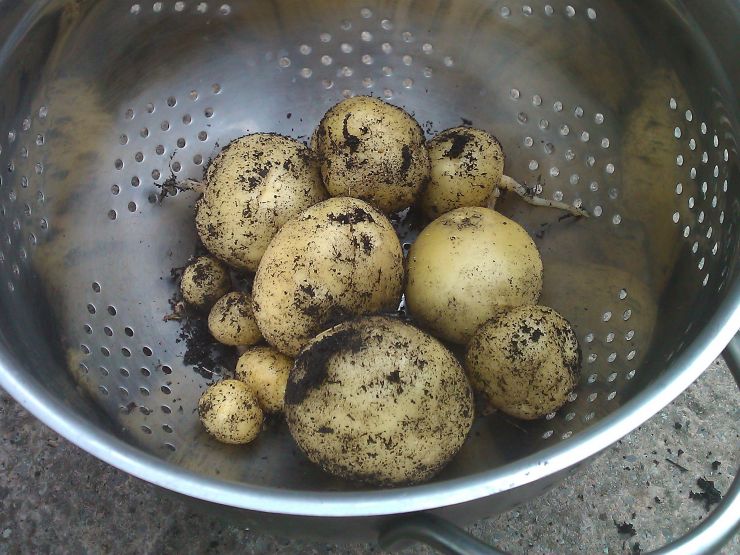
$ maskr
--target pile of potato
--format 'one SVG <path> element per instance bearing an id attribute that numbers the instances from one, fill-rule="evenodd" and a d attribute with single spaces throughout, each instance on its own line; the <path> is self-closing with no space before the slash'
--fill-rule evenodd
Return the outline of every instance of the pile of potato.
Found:
<path id="1" fill-rule="evenodd" d="M 448 129 L 427 143 L 419 124 L 404 110 L 368 96 L 342 101 L 327 112 L 312 137 L 310 148 L 288 137 L 263 133 L 245 136 L 230 143 L 209 165 L 197 206 L 196 225 L 201 240 L 212 255 L 199 258 L 183 272 L 181 288 L 185 302 L 208 313 L 208 326 L 215 339 L 241 351 L 234 378 L 211 385 L 199 402 L 199 415 L 207 431 L 224 443 L 249 443 L 261 432 L 264 412 L 283 412 L 294 440 L 310 459 L 334 475 L 376 485 L 410 484 L 428 480 L 443 468 L 463 445 L 474 418 L 473 389 L 495 408 L 520 419 L 537 419 L 561 407 L 576 384 L 582 355 L 570 323 L 551 309 L 537 305 L 542 286 L 543 267 L 536 245 L 521 226 L 492 209 L 500 189 L 514 190 L 535 203 L 573 209 L 537 198 L 504 174 L 504 152 L 494 136 L 470 127 Z M 431 222 L 422 230 L 406 258 L 388 216 L 415 204 Z M 255 272 L 251 294 L 230 291 L 229 267 Z M 404 294 L 410 322 L 396 312 Z"/>

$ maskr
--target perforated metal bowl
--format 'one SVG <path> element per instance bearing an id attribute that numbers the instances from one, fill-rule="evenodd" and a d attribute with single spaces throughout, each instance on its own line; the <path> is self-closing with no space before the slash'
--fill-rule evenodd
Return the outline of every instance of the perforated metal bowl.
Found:
<path id="1" fill-rule="evenodd" d="M 296 534 L 371 536 L 395 514 L 429 510 L 461 522 L 507 508 L 546 489 L 570 470 L 654 414 L 700 374 L 740 327 L 738 151 L 737 43 L 740 9 L 735 1 L 500 0 L 432 1 L 246 1 L 227 4 L 191 1 L 0 1 L 0 383 L 37 416 L 83 448 L 134 475 L 223 511 Z M 199 179 L 208 160 L 229 141 L 250 131 L 276 131 L 306 140 L 327 108 L 355 93 L 377 95 L 414 113 L 429 134 L 467 121 L 496 134 L 507 152 L 507 173 L 549 197 L 584 207 L 592 218 L 560 220 L 560 213 L 505 199 L 499 209 L 523 224 L 537 240 L 545 264 L 544 302 L 572 320 L 584 351 L 583 379 L 563 409 L 536 423 L 517 423 L 498 416 L 477 419 L 465 449 L 432 484 L 389 491 L 366 491 L 323 474 L 298 452 L 284 426 L 276 426 L 248 448 L 225 447 L 206 436 L 195 415 L 196 401 L 210 379 L 184 363 L 179 323 L 162 321 L 176 286 L 169 270 L 182 265 L 194 251 L 193 194 L 181 193 L 158 202 L 159 184 L 169 177 Z M 399 231 L 408 243 L 414 236 L 401 221 Z"/>

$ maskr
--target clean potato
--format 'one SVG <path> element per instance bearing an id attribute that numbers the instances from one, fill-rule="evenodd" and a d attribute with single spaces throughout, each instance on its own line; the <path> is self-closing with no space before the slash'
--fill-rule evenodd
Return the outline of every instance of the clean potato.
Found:
<path id="1" fill-rule="evenodd" d="M 322 183 L 318 164 L 314 153 L 296 140 L 276 134 L 257 133 L 234 140 L 221 151 L 208 168 L 203 197 L 197 204 L 196 225 L 199 236 L 208 250 L 220 259 L 237 268 L 255 271 L 268 244 L 280 227 L 289 219 L 328 196 Z"/>
<path id="2" fill-rule="evenodd" d="M 269 412 L 282 412 L 284 405 L 284 397 L 289 374 L 293 366 L 294 361 L 271 347 L 265 346 L 249 348 L 240 357 L 237 363 L 236 372 L 237 378 L 248 385 L 255 393 L 262 410 Z"/>
<path id="3" fill-rule="evenodd" d="M 214 304 L 208 316 L 208 327 L 211 334 L 220 343 L 231 346 L 248 346 L 256 344 L 263 339 L 254 317 L 251 296 L 241 292 L 232 292 L 225 295 Z"/>
<path id="4" fill-rule="evenodd" d="M 291 434 L 309 458 L 331 474 L 375 485 L 393 485 L 418 483 L 429 479 L 442 469 L 460 449 L 471 427 L 474 412 L 471 388 L 463 370 L 453 355 L 435 338 L 397 319 L 374 316 L 343 323 L 315 338 L 297 358 L 288 383 L 285 398 L 285 412 Z"/>
<path id="5" fill-rule="evenodd" d="M 539 253 L 533 241 L 522 227 L 494 210 L 478 207 L 465 207 L 446 213 L 425 228 L 411 247 L 408 258 L 406 304 L 414 319 L 437 336 L 448 341 L 465 344 L 479 326 L 500 312 L 516 306 L 537 303 L 542 287 L 543 267 Z"/>
<path id="6" fill-rule="evenodd" d="M 259 406 L 254 392 L 243 382 L 236 380 L 223 380 L 209 387 L 199 400 L 198 411 L 200 419 L 206 429 L 210 434 L 223 443 L 236 444 L 245 444 L 251 442 L 259 435 L 264 419 L 263 413 Z"/>
<path id="7" fill-rule="evenodd" d="M 221 297 L 229 291 L 231 284 L 229 273 L 225 265 L 213 257 L 204 256 L 198 258 L 183 271 L 180 286 L 183 298 L 187 303 L 197 308 L 208 308 Z"/>
<path id="8" fill-rule="evenodd" d="M 494 136 L 482 130 L 468 127 L 455 127 L 441 132 L 427 143 L 431 161 L 431 179 L 420 195 L 420 203 L 423 213 L 432 220 L 454 209 L 469 206 L 485 206 L 494 189 L 499 186 L 504 170 L 505 158 L 501 144 Z"/>
<path id="9" fill-rule="evenodd" d="M 343 101 L 331 108 L 322 119 L 312 139 L 320 158 L 322 176 L 327 189 L 332 196 L 356 197 L 368 201 L 387 213 L 401 210 L 413 204 L 419 192 L 430 178 L 430 158 L 425 146 L 424 133 L 416 120 L 402 109 L 371 97 L 357 96 Z"/>
<path id="10" fill-rule="evenodd" d="M 403 254 L 398 238 L 390 222 L 381 212 L 360 199 L 336 197 L 315 205 L 284 225 L 269 245 L 256 274 L 253 287 L 253 304 L 256 321 L 265 339 L 280 352 L 293 357 L 318 333 L 345 320 L 363 315 L 397 309 L 402 291 L 403 275 Z"/>
<path id="11" fill-rule="evenodd" d="M 542 417 L 562 407 L 578 382 L 581 362 L 581 351 L 575 334 L 569 322 L 549 307 L 529 305 L 515 308 L 499 317 L 489 321 L 479 328 L 468 345 L 465 360 L 466 368 L 474 388 L 484 394 L 491 405 L 514 417 L 530 420 Z"/>

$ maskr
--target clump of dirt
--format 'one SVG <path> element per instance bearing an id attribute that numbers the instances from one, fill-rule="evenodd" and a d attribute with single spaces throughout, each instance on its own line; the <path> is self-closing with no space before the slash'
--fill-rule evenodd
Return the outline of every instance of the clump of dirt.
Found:
<path id="1" fill-rule="evenodd" d="M 169 178 L 167 178 L 162 184 L 154 183 L 154 184 L 160 191 L 157 196 L 157 201 L 160 205 L 166 197 L 177 195 L 178 192 L 185 190 L 182 186 L 178 184 L 178 181 L 174 174 L 171 174 Z"/>
<path id="2" fill-rule="evenodd" d="M 621 523 L 615 523 L 619 534 L 629 535 L 631 537 L 636 535 L 637 533 L 632 523 L 623 522 Z"/>
<path id="3" fill-rule="evenodd" d="M 314 342 L 310 348 L 305 350 L 296 358 L 295 365 L 296 372 L 291 372 L 291 376 L 286 389 L 285 401 L 286 405 L 296 405 L 301 404 L 312 390 L 322 385 L 329 375 L 329 365 L 332 359 L 339 354 L 346 353 L 358 353 L 363 347 L 361 333 L 354 329 L 344 329 L 325 336 L 321 339 Z"/>
<path id="4" fill-rule="evenodd" d="M 199 315 L 190 315 L 181 320 L 181 329 L 177 341 L 185 343 L 185 351 L 182 362 L 187 366 L 191 366 L 195 372 L 207 379 L 211 379 L 216 375 L 223 375 L 230 372 L 236 366 L 237 352 L 235 348 L 221 344 L 212 337 L 208 329 L 206 319 Z"/>
<path id="5" fill-rule="evenodd" d="M 697 484 L 702 491 L 698 493 L 690 490 L 689 497 L 704 503 L 706 511 L 709 511 L 713 505 L 718 504 L 722 499 L 721 492 L 714 486 L 714 482 L 705 478 L 698 478 Z"/>

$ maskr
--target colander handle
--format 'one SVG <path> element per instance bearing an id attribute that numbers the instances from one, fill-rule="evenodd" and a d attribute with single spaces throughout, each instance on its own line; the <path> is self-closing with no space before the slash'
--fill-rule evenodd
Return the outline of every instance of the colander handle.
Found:
<path id="1" fill-rule="evenodd" d="M 400 544 L 415 541 L 424 543 L 436 549 L 442 553 L 454 555 L 504 555 L 504 553 L 482 542 L 465 531 L 435 515 L 420 513 L 411 516 L 389 527 L 380 534 L 379 542 L 383 549 L 392 549 Z M 649 555 L 710 555 L 716 552 L 740 530 L 740 472 L 738 472 L 728 492 L 712 513 L 703 523 L 683 537 L 653 552 Z M 740 388 L 740 334 L 735 336 L 722 354 L 738 385 Z"/>

